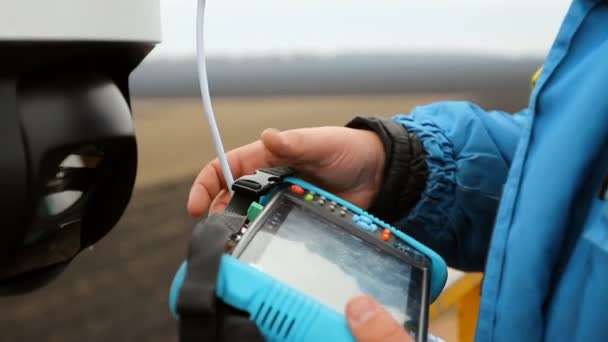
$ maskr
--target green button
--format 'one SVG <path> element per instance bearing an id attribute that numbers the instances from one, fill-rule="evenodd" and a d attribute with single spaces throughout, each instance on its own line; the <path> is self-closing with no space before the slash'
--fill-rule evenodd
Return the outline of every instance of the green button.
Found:
<path id="1" fill-rule="evenodd" d="M 309 194 L 306 195 L 305 198 L 306 201 L 311 202 L 314 200 L 314 195 L 309 193 Z"/>
<path id="2" fill-rule="evenodd" d="M 247 211 L 247 217 L 249 221 L 250 222 L 254 221 L 261 213 L 263 211 L 264 207 L 260 204 L 256 202 L 253 202 L 250 206 Z"/>

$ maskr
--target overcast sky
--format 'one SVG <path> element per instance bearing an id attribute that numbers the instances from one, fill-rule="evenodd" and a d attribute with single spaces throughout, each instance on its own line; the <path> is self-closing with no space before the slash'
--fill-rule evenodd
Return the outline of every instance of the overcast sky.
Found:
<path id="1" fill-rule="evenodd" d="M 436 51 L 466 53 L 487 53 L 514 56 L 543 56 L 550 46 L 571 0 L 317 0 L 208 0 L 206 35 L 209 55 L 221 56 L 281 55 L 302 53 L 328 55 L 357 52 L 421 52 Z M 156 57 L 193 55 L 195 46 L 196 0 L 162 0 L 163 44 L 154 52 Z"/>

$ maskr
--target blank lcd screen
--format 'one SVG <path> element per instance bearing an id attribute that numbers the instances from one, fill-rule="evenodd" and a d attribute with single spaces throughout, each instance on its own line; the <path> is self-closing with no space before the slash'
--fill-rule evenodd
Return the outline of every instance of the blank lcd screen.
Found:
<path id="1" fill-rule="evenodd" d="M 415 330 L 420 318 L 421 300 L 423 293 L 423 270 L 408 263 L 404 260 L 365 241 L 310 210 L 284 197 L 272 213 L 267 217 L 239 257 L 243 261 L 253 264 L 258 268 L 286 284 L 310 296 L 343 314 L 347 302 L 355 296 L 363 294 L 370 295 L 379 301 L 401 324 L 407 324 L 410 329 Z"/>

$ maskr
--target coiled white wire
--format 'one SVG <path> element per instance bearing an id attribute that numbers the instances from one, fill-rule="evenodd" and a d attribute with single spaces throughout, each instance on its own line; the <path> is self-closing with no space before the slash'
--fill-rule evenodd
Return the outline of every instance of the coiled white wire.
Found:
<path id="1" fill-rule="evenodd" d="M 197 58 L 199 81 L 203 104 L 208 124 L 216 151 L 228 189 L 232 192 L 231 188 L 234 181 L 233 177 L 225 152 L 212 105 L 209 87 L 209 83 L 207 74 L 204 39 L 204 20 L 206 0 L 198 0 L 196 45 L 197 47 Z"/>

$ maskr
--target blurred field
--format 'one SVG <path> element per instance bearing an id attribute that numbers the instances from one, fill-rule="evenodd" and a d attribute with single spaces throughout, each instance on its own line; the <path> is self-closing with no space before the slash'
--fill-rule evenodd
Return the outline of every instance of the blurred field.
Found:
<path id="1" fill-rule="evenodd" d="M 194 220 L 186 216 L 185 205 L 189 188 L 196 171 L 214 155 L 199 101 L 195 99 L 135 99 L 134 112 L 139 143 L 139 168 L 136 192 L 124 217 L 112 233 L 90 251 L 84 252 L 59 279 L 47 287 L 27 296 L 15 298 L 0 298 L 0 341 L 176 341 L 175 324 L 167 309 L 168 292 L 173 273 L 186 253 L 187 243 Z M 342 125 L 355 115 L 388 115 L 408 112 L 413 106 L 441 99 L 460 99 L 464 96 L 451 95 L 410 96 L 255 98 L 221 98 L 216 100 L 215 106 L 227 148 L 231 148 L 253 140 L 266 127 L 288 128 L 323 125 Z"/>
<path id="2" fill-rule="evenodd" d="M 271 127 L 283 129 L 324 125 L 343 125 L 356 115 L 380 115 L 387 116 L 398 113 L 408 113 L 414 106 L 442 99 L 459 99 L 465 97 L 460 95 L 443 94 L 441 95 L 415 96 L 396 95 L 392 96 L 320 97 L 269 97 L 219 98 L 213 101 L 221 133 L 227 150 L 255 140 L 264 129 Z M 207 161 L 214 158 L 214 150 L 199 99 L 147 99 L 134 101 L 134 112 L 140 152 L 140 168 L 138 178 L 138 186 L 142 187 L 159 184 L 168 180 L 191 176 Z"/>

